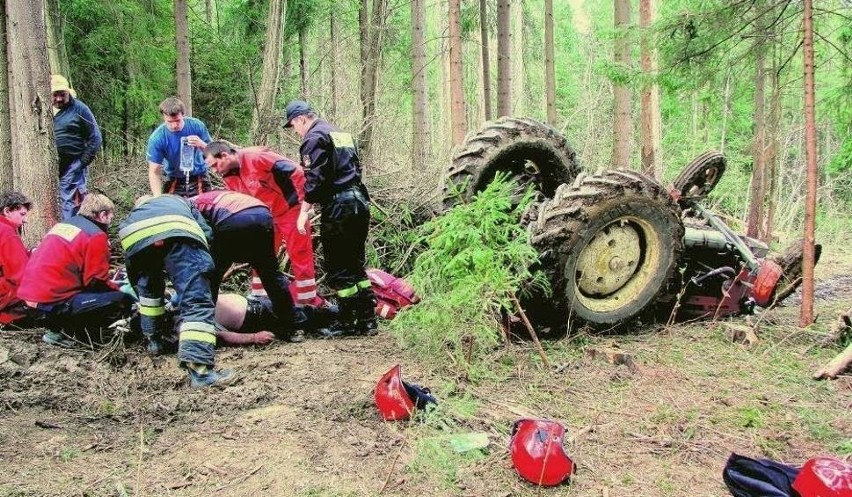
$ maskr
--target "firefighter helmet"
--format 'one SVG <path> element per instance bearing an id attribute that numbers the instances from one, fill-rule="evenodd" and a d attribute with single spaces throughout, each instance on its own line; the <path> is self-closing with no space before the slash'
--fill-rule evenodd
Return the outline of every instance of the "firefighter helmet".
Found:
<path id="1" fill-rule="evenodd" d="M 852 466 L 838 459 L 830 457 L 815 457 L 808 460 L 801 469 L 792 486 L 801 497 L 847 497 L 852 495 Z"/>
<path id="2" fill-rule="evenodd" d="M 556 422 L 543 419 L 519 419 L 513 426 L 510 444 L 511 459 L 516 470 L 521 477 L 535 484 L 542 486 L 555 486 L 568 479 L 575 471 L 574 462 L 565 454 L 563 446 L 564 427 Z"/>
<path id="3" fill-rule="evenodd" d="M 376 386 L 374 393 L 376 406 L 384 420 L 403 420 L 409 418 L 416 409 L 424 409 L 428 403 L 437 403 L 428 388 L 408 383 L 401 379 L 401 367 L 398 363 L 382 376 Z"/>

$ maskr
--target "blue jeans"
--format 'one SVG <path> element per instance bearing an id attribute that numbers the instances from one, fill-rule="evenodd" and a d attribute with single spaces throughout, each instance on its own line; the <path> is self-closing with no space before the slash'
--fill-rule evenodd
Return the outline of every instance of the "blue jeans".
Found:
<path id="1" fill-rule="evenodd" d="M 178 359 L 182 365 L 189 362 L 213 366 L 215 361 L 215 310 L 210 284 L 215 270 L 212 258 L 206 248 L 198 241 L 186 238 L 171 238 L 164 241 L 162 245 L 153 245 L 145 248 L 127 259 L 127 268 L 130 281 L 140 299 L 141 329 L 147 339 L 159 339 L 172 333 L 165 329 L 165 316 L 162 301 L 165 291 L 164 270 L 174 286 L 180 301 L 180 309 L 177 324 L 179 332 Z M 161 302 L 159 308 L 151 302 Z"/>
<path id="2" fill-rule="evenodd" d="M 59 188 L 60 208 L 62 220 L 66 220 L 76 214 L 83 197 L 88 193 L 87 187 L 88 165 L 83 165 L 79 159 L 78 159 L 73 161 L 65 168 L 60 167 Z"/>

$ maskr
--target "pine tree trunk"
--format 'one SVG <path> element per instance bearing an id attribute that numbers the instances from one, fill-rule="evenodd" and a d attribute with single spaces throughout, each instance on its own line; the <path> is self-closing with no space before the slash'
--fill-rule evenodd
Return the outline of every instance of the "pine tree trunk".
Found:
<path id="1" fill-rule="evenodd" d="M 270 0 L 267 14 L 266 31 L 261 79 L 253 111 L 251 135 L 252 144 L 264 145 L 268 143 L 269 137 L 279 123 L 275 113 L 275 107 L 278 94 L 278 84 L 281 71 L 281 57 L 283 46 L 283 30 L 286 13 L 286 0 Z"/>
<path id="2" fill-rule="evenodd" d="M 73 83 L 70 72 L 70 66 L 63 34 L 64 28 L 60 9 L 59 0 L 45 0 L 45 18 L 47 34 L 47 39 L 48 57 L 51 73 L 63 75 Z"/>
<path id="3" fill-rule="evenodd" d="M 43 3 L 39 1 L 23 0 L 7 0 L 8 55 L 15 54 L 10 59 L 10 107 L 14 109 L 14 120 L 11 124 L 11 129 L 14 134 L 13 143 L 16 151 L 15 175 L 20 178 L 13 184 L 16 190 L 26 192 L 37 206 L 26 225 L 25 240 L 29 245 L 35 245 L 58 220 L 57 192 L 58 188 L 58 162 L 54 139 L 50 92 L 49 69 L 46 44 Z"/>
<path id="4" fill-rule="evenodd" d="M 497 112 L 498 116 L 508 116 L 512 114 L 512 82 L 511 45 L 511 25 L 510 20 L 511 0 L 497 0 L 497 57 L 498 61 L 497 68 L 497 85 L 498 97 Z"/>
<path id="5" fill-rule="evenodd" d="M 460 0 L 449 0 L 449 46 L 450 68 L 450 81 L 453 145 L 458 147 L 463 141 L 467 131 L 465 102 L 463 90 L 461 29 L 460 22 Z"/>
<path id="6" fill-rule="evenodd" d="M 190 46 L 187 7 L 187 0 L 174 0 L 175 31 L 177 51 L 177 86 L 178 98 L 185 104 L 187 117 L 192 115 L 192 105 L 190 55 Z"/>
<path id="7" fill-rule="evenodd" d="M 643 173 L 651 177 L 662 178 L 662 161 L 660 155 L 661 128 L 660 117 L 659 86 L 652 79 L 656 77 L 657 69 L 657 55 L 650 36 L 651 27 L 654 21 L 655 13 L 654 0 L 640 0 L 640 26 L 642 30 L 641 45 L 641 68 L 646 81 L 643 88 L 641 98 L 641 116 L 642 148 L 641 153 Z"/>
<path id="8" fill-rule="evenodd" d="M 614 86 L 614 113 L 613 168 L 630 168 L 632 141 L 632 93 L 630 87 L 616 82 Z M 623 71 L 629 71 L 631 64 L 631 49 L 628 29 L 631 21 L 630 0 L 615 0 L 614 9 L 614 22 L 617 33 L 614 42 L 614 52 L 615 64 Z"/>
<path id="9" fill-rule="evenodd" d="M 765 154 L 765 128 L 766 124 L 765 105 L 765 54 L 763 42 L 758 42 L 756 53 L 755 89 L 754 98 L 754 119 L 755 125 L 753 149 L 753 168 L 751 182 L 746 235 L 752 237 L 761 238 L 760 228 L 762 223 L 764 195 Z"/>
<path id="10" fill-rule="evenodd" d="M 544 26 L 545 62 L 545 85 L 547 122 L 552 125 L 556 124 L 555 71 L 554 40 L 553 0 L 545 0 Z"/>
<path id="11" fill-rule="evenodd" d="M 774 241 L 774 225 L 777 206 L 779 165 L 778 154 L 778 149 L 780 126 L 781 95 L 780 78 L 778 70 L 779 64 L 779 53 L 777 44 L 773 43 L 773 68 L 770 78 L 772 90 L 768 123 L 767 148 L 766 159 L 767 171 L 766 188 L 767 208 L 763 231 L 768 242 Z"/>
<path id="12" fill-rule="evenodd" d="M 362 162 L 371 154 L 372 136 L 374 127 L 376 102 L 375 101 L 381 54 L 382 41 L 384 29 L 385 7 L 386 0 L 373 0 L 371 19 L 367 19 L 367 0 L 362 0 L 359 9 L 359 20 L 361 43 L 361 56 L 362 74 L 361 85 L 362 107 L 362 127 L 360 139 Z"/>
<path id="13" fill-rule="evenodd" d="M 206 22 L 211 29 L 212 27 L 213 13 L 213 9 L 212 0 L 205 0 L 205 18 Z"/>
<path id="14" fill-rule="evenodd" d="M 523 0 L 515 0 L 511 2 L 510 13 L 510 22 L 511 26 L 509 32 L 511 51 L 510 55 L 512 75 L 511 93 L 513 99 L 510 105 L 512 114 L 522 116 L 527 114 L 527 101 L 526 70 L 524 58 L 524 47 Z"/>
<path id="15" fill-rule="evenodd" d="M 12 137 L 10 123 L 12 116 L 10 112 L 9 64 L 7 56 L 6 11 L 6 0 L 0 0 L 0 191 L 7 191 L 12 189 L 14 184 L 13 169 Z"/>
<path id="16" fill-rule="evenodd" d="M 340 97 L 339 93 L 337 67 L 339 58 L 338 51 L 338 41 L 339 37 L 337 24 L 335 20 L 337 12 L 332 8 L 329 15 L 330 49 L 331 64 L 330 73 L 331 97 L 332 95 L 330 114 L 333 122 L 337 121 Z"/>
<path id="17" fill-rule="evenodd" d="M 427 154 L 429 139 L 429 133 L 427 119 L 427 78 L 425 34 L 425 0 L 412 0 L 411 6 L 412 26 L 412 60 L 413 112 L 412 165 L 415 171 L 422 171 L 425 167 L 425 162 Z"/>
<path id="18" fill-rule="evenodd" d="M 719 150 L 724 155 L 726 147 L 726 137 L 728 124 L 728 120 L 730 115 L 731 103 L 731 73 L 730 69 L 726 74 L 725 84 L 723 97 L 722 120 L 720 134 L 720 145 Z"/>
<path id="19" fill-rule="evenodd" d="M 484 119 L 487 121 L 491 120 L 493 115 L 491 97 L 490 55 L 489 52 L 489 37 L 487 13 L 487 0 L 480 0 L 480 26 L 481 48 L 482 76 L 482 92 L 484 115 Z"/>
<path id="20" fill-rule="evenodd" d="M 306 48 L 307 39 L 305 30 L 304 28 L 299 30 L 298 34 L 299 56 L 300 80 L 300 95 L 302 99 L 307 100 L 309 99 L 309 95 L 307 83 L 307 75 Z"/>
<path id="21" fill-rule="evenodd" d="M 799 324 L 802 327 L 810 326 L 814 321 L 814 275 L 815 253 L 815 215 L 817 195 L 817 159 L 815 113 L 814 78 L 813 14 L 812 0 L 804 0 L 804 28 L 805 124 L 807 171 L 807 195 L 804 225 L 804 236 L 802 297 Z"/>

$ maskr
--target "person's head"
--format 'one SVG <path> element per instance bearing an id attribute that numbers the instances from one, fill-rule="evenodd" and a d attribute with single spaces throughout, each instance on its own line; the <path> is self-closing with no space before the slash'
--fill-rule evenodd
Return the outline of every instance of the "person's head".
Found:
<path id="1" fill-rule="evenodd" d="M 317 118 L 317 115 L 307 102 L 300 100 L 293 100 L 287 104 L 285 109 L 284 128 L 290 128 L 291 126 L 300 137 L 304 137 L 310 127 Z"/>
<path id="2" fill-rule="evenodd" d="M 27 221 L 27 216 L 32 207 L 32 201 L 24 195 L 18 192 L 12 191 L 0 194 L 0 213 L 16 228 L 22 227 Z"/>
<path id="3" fill-rule="evenodd" d="M 167 127 L 170 131 L 175 132 L 182 130 L 184 126 L 185 112 L 186 112 L 184 103 L 176 97 L 169 97 L 160 103 L 159 110 Z"/>
<path id="4" fill-rule="evenodd" d="M 109 198 L 102 194 L 96 193 L 88 193 L 85 197 L 79 207 L 78 214 L 82 215 L 94 221 L 102 224 L 108 226 L 112 223 L 115 215 L 115 208 L 114 204 Z"/>
<path id="5" fill-rule="evenodd" d="M 51 76 L 51 82 L 52 102 L 53 106 L 59 109 L 65 108 L 70 104 L 72 97 L 72 89 L 67 79 L 61 75 L 55 74 Z"/>
<path id="6" fill-rule="evenodd" d="M 239 158 L 236 150 L 233 145 L 223 140 L 216 140 L 208 143 L 204 151 L 204 157 L 206 165 L 221 175 L 225 175 L 240 167 Z"/>

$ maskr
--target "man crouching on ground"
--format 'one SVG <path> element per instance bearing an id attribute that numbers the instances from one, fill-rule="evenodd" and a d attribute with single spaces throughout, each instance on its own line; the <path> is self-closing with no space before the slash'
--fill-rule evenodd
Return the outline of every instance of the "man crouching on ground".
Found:
<path id="1" fill-rule="evenodd" d="M 119 237 L 126 256 L 128 277 L 139 298 L 141 327 L 148 344 L 148 352 L 155 355 L 162 353 L 162 337 L 166 332 L 164 318 L 165 270 L 175 288 L 180 302 L 178 356 L 180 367 L 187 370 L 193 389 L 214 385 L 226 386 L 234 382 L 236 375 L 231 370 L 214 371 L 216 336 L 214 306 L 210 285 L 215 269 L 208 246 L 212 231 L 201 215 L 181 197 L 166 194 L 155 197 L 147 196 L 140 197 L 126 219 L 119 225 Z"/>

